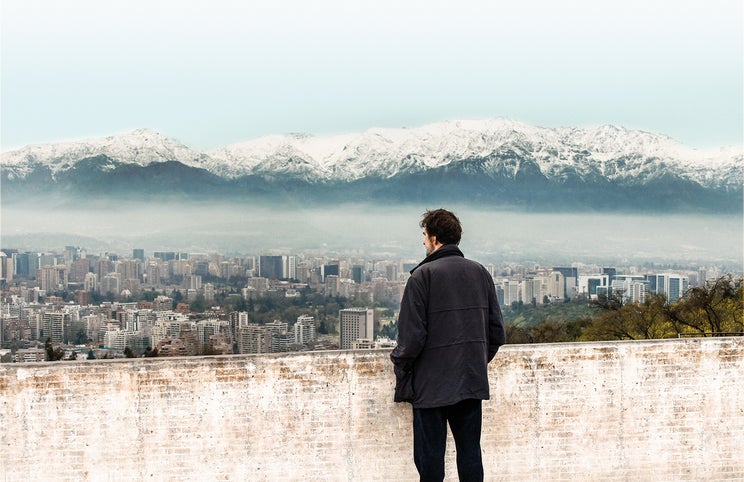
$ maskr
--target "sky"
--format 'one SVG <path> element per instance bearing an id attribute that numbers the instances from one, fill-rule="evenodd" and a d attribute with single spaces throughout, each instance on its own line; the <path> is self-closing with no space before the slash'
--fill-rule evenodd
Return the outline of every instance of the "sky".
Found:
<path id="1" fill-rule="evenodd" d="M 453 119 L 509 118 L 544 127 L 616 125 L 667 135 L 689 146 L 704 149 L 743 144 L 743 17 L 741 0 L 372 0 L 215 0 L 203 1 L 125 0 L 0 0 L 0 147 L 3 151 L 28 145 L 119 134 L 140 128 L 152 128 L 193 148 L 206 150 L 267 135 L 299 132 L 320 135 L 360 132 L 375 127 L 413 127 Z"/>

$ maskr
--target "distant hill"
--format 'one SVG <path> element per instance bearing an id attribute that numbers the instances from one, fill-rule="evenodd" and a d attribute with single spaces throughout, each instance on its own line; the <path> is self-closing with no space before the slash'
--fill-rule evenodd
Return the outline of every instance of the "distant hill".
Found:
<path id="1" fill-rule="evenodd" d="M 741 212 L 744 156 L 741 149 L 699 150 L 688 148 L 664 136 L 612 126 L 589 128 L 540 128 L 507 119 L 443 122 L 410 129 L 372 129 L 362 133 L 320 137 L 304 135 L 270 136 L 201 153 L 154 131 L 143 129 L 126 134 L 85 141 L 31 146 L 1 154 L 2 203 L 49 199 L 73 203 L 95 199 L 186 200 L 323 204 L 370 202 L 381 204 L 453 202 L 545 212 L 558 211 L 677 212 Z"/>

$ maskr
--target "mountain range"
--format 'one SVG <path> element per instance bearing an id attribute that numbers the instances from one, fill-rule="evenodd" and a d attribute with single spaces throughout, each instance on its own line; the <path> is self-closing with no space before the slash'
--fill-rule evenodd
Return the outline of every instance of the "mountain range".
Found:
<path id="1" fill-rule="evenodd" d="M 476 204 L 482 207 L 523 209 L 529 211 L 712 212 L 741 213 L 744 151 L 739 147 L 706 151 L 689 148 L 666 136 L 609 125 L 589 128 L 544 128 L 506 119 L 446 121 L 414 128 L 372 129 L 359 133 L 328 136 L 297 134 L 268 136 L 207 151 L 196 150 L 152 130 L 142 129 L 125 134 L 76 142 L 35 145 L 1 153 L 2 203 L 51 200 L 70 203 L 127 200 L 225 201 L 235 203 L 339 204 L 372 202 L 378 204 L 418 203 L 429 207 L 445 203 Z"/>

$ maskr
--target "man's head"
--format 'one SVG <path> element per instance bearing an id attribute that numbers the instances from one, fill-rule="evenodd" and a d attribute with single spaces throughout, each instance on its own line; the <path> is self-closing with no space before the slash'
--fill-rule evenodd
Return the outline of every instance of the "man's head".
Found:
<path id="1" fill-rule="evenodd" d="M 443 245 L 448 244 L 459 244 L 461 238 L 462 230 L 460 222 L 454 213 L 443 209 L 437 209 L 426 211 L 423 216 L 420 225 L 424 230 L 424 247 L 425 245 L 427 256 Z"/>

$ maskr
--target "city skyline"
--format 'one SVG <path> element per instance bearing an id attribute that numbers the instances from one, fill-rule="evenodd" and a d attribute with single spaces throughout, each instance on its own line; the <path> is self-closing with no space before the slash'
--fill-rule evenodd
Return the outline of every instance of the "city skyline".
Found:
<path id="1" fill-rule="evenodd" d="M 155 252 L 150 255 L 137 247 L 128 255 L 89 256 L 81 247 L 68 246 L 63 253 L 23 253 L 6 249 L 1 256 L 0 340 L 7 344 L 15 339 L 32 347 L 17 353 L 19 361 L 57 360 L 64 356 L 110 356 L 174 356 L 242 353 L 277 353 L 302 350 L 390 347 L 394 320 L 410 270 L 417 264 L 398 259 L 378 259 L 310 254 L 231 257 L 215 253 Z M 494 280 L 498 303 L 518 313 L 523 305 L 546 306 L 578 301 L 588 306 L 605 298 L 642 305 L 659 293 L 669 304 L 684 300 L 690 288 L 707 289 L 734 281 L 734 275 L 715 265 L 695 268 L 585 265 L 577 262 L 569 266 L 545 266 L 508 263 L 485 266 Z M 46 348 L 37 346 L 46 340 Z"/>

